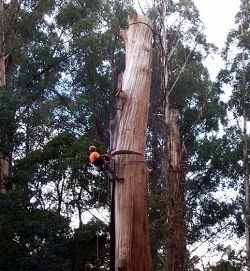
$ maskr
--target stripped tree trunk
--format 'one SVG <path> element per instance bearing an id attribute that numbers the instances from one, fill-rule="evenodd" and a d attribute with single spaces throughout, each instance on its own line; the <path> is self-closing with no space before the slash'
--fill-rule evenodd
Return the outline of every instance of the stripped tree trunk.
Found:
<path id="1" fill-rule="evenodd" d="M 186 151 L 184 145 L 181 146 L 179 128 L 179 111 L 171 108 L 169 111 L 169 116 L 167 124 L 167 145 L 164 151 L 163 167 L 165 172 L 166 188 L 166 257 L 166 263 L 167 271 L 187 271 L 187 261 L 186 236 L 185 213 L 185 183 L 186 161 Z"/>
<path id="2" fill-rule="evenodd" d="M 150 92 L 151 74 L 152 44 L 152 23 L 150 19 L 144 16 L 134 14 L 129 16 L 129 29 L 121 32 L 121 36 L 125 42 L 126 50 L 126 68 L 122 76 L 122 80 L 121 87 L 117 95 L 118 105 L 116 118 L 110 123 L 110 131 L 112 140 L 111 145 L 113 151 L 115 163 L 115 173 L 117 177 L 125 179 L 117 181 L 115 191 L 115 208 L 114 212 L 115 230 L 115 270 L 142 271 L 152 271 L 152 264 L 149 240 L 147 208 L 147 187 L 148 169 L 144 159 L 145 153 L 145 147 L 148 112 L 148 105 Z"/>
<path id="3" fill-rule="evenodd" d="M 166 271 L 187 271 L 188 255 L 186 245 L 186 234 L 185 215 L 186 211 L 185 196 L 185 183 L 186 161 L 186 153 L 185 146 L 181 144 L 179 128 L 179 114 L 178 110 L 170 108 L 170 95 L 171 91 L 169 88 L 169 78 L 166 42 L 167 40 L 167 33 L 165 23 L 167 13 L 166 8 L 167 2 L 162 0 L 162 67 L 163 71 L 162 78 L 162 89 L 165 97 L 164 104 L 164 108 L 165 112 L 164 116 L 165 120 L 164 124 L 166 128 L 164 135 L 165 143 L 162 164 L 162 171 L 164 175 L 165 182 L 166 224 L 165 249 L 166 263 Z"/>

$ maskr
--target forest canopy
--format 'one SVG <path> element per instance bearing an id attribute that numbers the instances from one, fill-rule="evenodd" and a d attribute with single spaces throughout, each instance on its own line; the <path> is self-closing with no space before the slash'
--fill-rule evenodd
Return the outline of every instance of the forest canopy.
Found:
<path id="1" fill-rule="evenodd" d="M 89 145 L 95 145 L 100 153 L 107 153 L 109 149 L 109 121 L 115 116 L 118 75 L 125 70 L 125 46 L 118 34 L 120 30 L 128 28 L 128 14 L 136 12 L 134 1 L 112 0 L 13 0 L 4 2 L 1 17 L 1 56 L 6 72 L 6 81 L 0 88 L 0 263 L 1 271 L 46 271 L 108 270 L 110 262 L 109 249 L 110 236 L 109 232 L 110 194 L 108 182 L 105 175 L 89 163 Z M 167 143 L 165 114 L 169 108 L 179 111 L 180 140 L 186 150 L 183 201 L 185 232 L 185 242 L 187 246 L 187 270 L 246 270 L 245 231 L 249 224 L 249 209 L 245 201 L 245 188 L 244 181 L 249 180 L 249 132 L 246 128 L 250 118 L 249 65 L 249 38 L 250 6 L 248 0 L 241 0 L 241 10 L 235 12 L 235 27 L 229 33 L 222 52 L 213 44 L 207 42 L 199 12 L 193 1 L 152 1 L 152 5 L 143 11 L 154 23 L 153 37 L 152 76 L 148 122 L 146 136 L 146 162 L 150 171 L 147 189 L 150 242 L 154 271 L 169 270 L 166 264 L 168 253 L 167 245 L 171 237 L 167 208 L 168 190 L 166 184 L 167 173 L 163 166 L 167 158 L 165 150 Z M 225 65 L 213 82 L 203 60 L 213 54 L 222 54 Z M 221 98 L 229 87 L 230 93 L 228 101 Z M 211 264 L 208 259 L 211 255 L 219 255 Z M 164 23 L 168 18 L 171 23 L 165 28 Z"/>

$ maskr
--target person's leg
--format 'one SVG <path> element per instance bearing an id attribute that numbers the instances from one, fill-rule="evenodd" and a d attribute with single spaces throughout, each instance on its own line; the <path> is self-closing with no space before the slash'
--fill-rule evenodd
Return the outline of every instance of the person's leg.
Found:
<path id="1" fill-rule="evenodd" d="M 93 164 L 98 167 L 101 168 L 103 168 L 104 162 L 104 161 L 103 157 L 99 157 L 98 160 L 97 158 Z"/>

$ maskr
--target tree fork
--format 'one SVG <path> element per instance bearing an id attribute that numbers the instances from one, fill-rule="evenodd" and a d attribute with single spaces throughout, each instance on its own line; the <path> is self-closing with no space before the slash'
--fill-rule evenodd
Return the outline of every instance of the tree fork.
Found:
<path id="1" fill-rule="evenodd" d="M 126 67 L 119 84 L 119 89 L 117 95 L 117 101 L 119 106 L 116 117 L 110 124 L 111 149 L 115 154 L 114 158 L 115 162 L 115 173 L 118 178 L 123 178 L 123 180 L 116 182 L 116 186 L 114 196 L 115 205 L 114 210 L 115 232 L 115 271 L 152 271 L 152 264 L 149 240 L 147 205 L 147 187 L 148 169 L 144 159 L 148 113 L 148 105 L 150 92 L 151 76 L 152 46 L 152 34 L 153 25 L 150 19 L 145 16 L 134 14 L 128 16 L 129 22 L 129 28 L 120 32 L 121 36 L 125 42 L 126 52 Z M 120 149 L 124 152 L 119 153 Z"/>

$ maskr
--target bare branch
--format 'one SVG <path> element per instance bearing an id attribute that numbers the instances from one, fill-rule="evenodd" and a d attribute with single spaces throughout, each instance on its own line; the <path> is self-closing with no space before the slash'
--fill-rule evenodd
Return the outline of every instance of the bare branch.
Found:
<path id="1" fill-rule="evenodd" d="M 186 67 L 188 61 L 191 55 L 195 49 L 198 43 L 199 42 L 196 42 L 193 48 L 189 53 L 183 65 L 181 70 L 176 79 L 169 92 L 169 96 L 170 95 L 174 88 L 180 77 L 184 71 Z"/>

